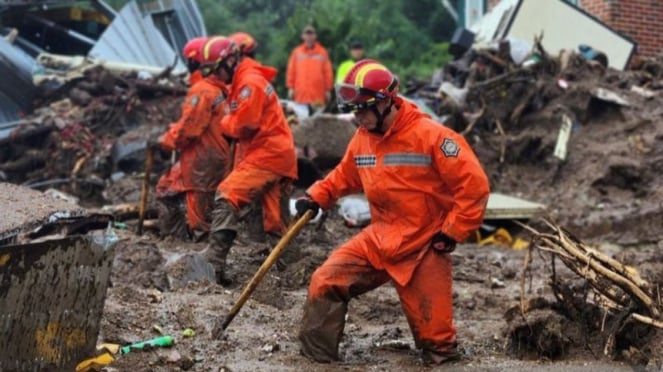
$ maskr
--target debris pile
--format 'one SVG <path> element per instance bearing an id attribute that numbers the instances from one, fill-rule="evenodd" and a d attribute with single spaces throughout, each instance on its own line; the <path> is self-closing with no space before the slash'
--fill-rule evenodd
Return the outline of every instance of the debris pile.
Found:
<path id="1" fill-rule="evenodd" d="M 588 59 L 581 53 L 565 50 L 554 56 L 543 49 L 540 38 L 534 40 L 532 51 L 518 63 L 509 53 L 508 41 L 493 49 L 471 49 L 461 58 L 449 64 L 434 77 L 431 85 L 411 87 L 413 95 L 426 99 L 447 125 L 464 134 L 479 157 L 490 178 L 492 190 L 505 192 L 553 206 L 550 212 L 563 225 L 585 238 L 615 239 L 620 245 L 663 240 L 663 230 L 651 222 L 663 220 L 663 176 L 660 169 L 663 157 L 663 58 L 638 60 L 628 71 L 619 71 L 605 67 L 600 61 Z"/>
<path id="2" fill-rule="evenodd" d="M 70 80 L 56 90 L 50 91 L 44 87 L 42 96 L 38 99 L 34 113 L 22 119 L 20 124 L 6 138 L 0 138 L 0 180 L 27 185 L 34 188 L 54 185 L 86 200 L 100 201 L 103 190 L 111 179 L 117 180 L 130 173 L 141 169 L 145 153 L 146 141 L 159 135 L 178 114 L 187 87 L 175 78 L 166 78 L 168 71 L 160 76 L 145 80 L 140 78 L 137 73 L 112 74 L 100 66 L 86 70 L 81 78 Z"/>

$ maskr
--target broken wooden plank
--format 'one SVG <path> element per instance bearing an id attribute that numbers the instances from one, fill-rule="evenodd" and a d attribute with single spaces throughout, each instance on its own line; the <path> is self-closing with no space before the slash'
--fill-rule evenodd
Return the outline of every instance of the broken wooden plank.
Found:
<path id="1" fill-rule="evenodd" d="M 538 203 L 529 201 L 524 199 L 499 193 L 490 193 L 487 208 L 485 213 L 484 220 L 526 219 L 530 219 L 534 217 L 540 216 L 545 213 L 545 205 Z"/>

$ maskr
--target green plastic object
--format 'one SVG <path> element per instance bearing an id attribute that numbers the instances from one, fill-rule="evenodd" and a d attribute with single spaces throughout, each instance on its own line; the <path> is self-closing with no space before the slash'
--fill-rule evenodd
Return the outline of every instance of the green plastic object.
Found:
<path id="1" fill-rule="evenodd" d="M 123 222 L 113 222 L 113 227 L 122 230 L 126 230 L 127 228 L 127 224 Z"/>
<path id="2" fill-rule="evenodd" d="M 195 336 L 195 331 L 189 327 L 182 332 L 182 336 L 185 337 L 191 337 Z"/>
<path id="3" fill-rule="evenodd" d="M 141 350 L 146 348 L 161 347 L 169 347 L 173 345 L 175 340 L 170 336 L 164 336 L 145 341 L 132 344 L 121 348 L 121 354 L 126 354 L 132 351 Z"/>

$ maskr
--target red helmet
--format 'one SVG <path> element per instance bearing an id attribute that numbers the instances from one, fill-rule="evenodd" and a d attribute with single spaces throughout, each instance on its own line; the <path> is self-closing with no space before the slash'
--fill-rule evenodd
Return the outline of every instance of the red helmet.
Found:
<path id="1" fill-rule="evenodd" d="M 192 59 L 198 62 L 201 62 L 200 57 L 200 50 L 203 45 L 208 41 L 208 37 L 198 37 L 190 40 L 186 43 L 182 51 L 182 55 L 183 55 L 185 59 Z"/>
<path id="2" fill-rule="evenodd" d="M 243 32 L 236 32 L 229 36 L 231 40 L 235 41 L 239 48 L 241 53 L 246 55 L 254 52 L 258 45 L 256 41 L 250 34 Z"/>
<path id="3" fill-rule="evenodd" d="M 236 43 L 231 39 L 224 36 L 218 36 L 209 39 L 202 47 L 200 50 L 202 64 L 218 64 L 227 58 L 231 56 L 239 54 L 239 49 Z"/>
<path id="4" fill-rule="evenodd" d="M 342 84 L 337 86 L 337 97 L 341 111 L 348 112 L 361 109 L 369 103 L 396 96 L 398 92 L 398 81 L 394 74 L 389 71 L 385 66 L 374 60 L 370 59 L 364 59 L 356 63 L 346 76 Z"/>

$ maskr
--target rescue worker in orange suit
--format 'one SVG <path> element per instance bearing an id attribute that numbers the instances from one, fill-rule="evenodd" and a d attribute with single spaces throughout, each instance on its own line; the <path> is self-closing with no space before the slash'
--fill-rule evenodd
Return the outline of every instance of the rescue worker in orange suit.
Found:
<path id="1" fill-rule="evenodd" d="M 258 44 L 254 37 L 248 33 L 240 31 L 234 33 L 229 36 L 229 39 L 233 40 L 238 46 L 241 55 L 254 59 L 255 59 L 255 55 Z M 268 66 L 263 66 L 264 76 L 270 83 L 274 81 L 278 73 L 278 69 Z M 239 144 L 235 142 L 234 160 L 234 164 L 238 164 L 243 156 L 243 150 Z"/>
<path id="2" fill-rule="evenodd" d="M 435 122 L 413 105 L 398 97 L 398 80 L 388 69 L 374 60 L 366 59 L 356 64 L 337 88 L 340 111 L 354 113 L 359 126 L 338 166 L 323 179 L 309 188 L 305 197 L 298 199 L 295 206 L 300 216 L 308 210 L 330 209 L 339 197 L 363 190 L 370 204 L 371 224 L 350 240 L 334 250 L 328 258 L 312 275 L 299 336 L 302 354 L 319 362 L 330 362 L 338 359 L 338 346 L 342 335 L 349 300 L 390 281 L 394 284 L 417 346 L 428 363 L 439 363 L 457 358 L 456 333 L 452 320 L 452 262 L 450 254 L 456 246 L 481 225 L 489 193 L 488 179 L 472 150 L 461 135 Z"/>
<path id="3" fill-rule="evenodd" d="M 206 37 L 198 37 L 193 39 L 186 43 L 183 49 L 183 56 L 185 57 L 187 68 L 190 74 L 189 79 L 189 86 L 192 86 L 199 81 L 203 79 L 202 73 L 199 69 L 200 65 L 199 56 L 199 51 L 202 46 L 207 42 L 208 38 Z"/>
<path id="4" fill-rule="evenodd" d="M 229 39 L 210 40 L 204 47 L 202 52 L 204 58 L 215 58 L 214 74 L 221 80 L 232 86 L 229 98 L 229 113 L 221 120 L 221 127 L 224 135 L 237 141 L 243 150 L 243 155 L 239 163 L 235 164 L 231 172 L 218 186 L 212 216 L 212 223 L 208 247 L 205 252 L 206 257 L 214 267 L 218 283 L 224 285 L 232 283 L 226 272 L 226 259 L 237 233 L 238 223 L 255 200 L 262 200 L 264 231 L 278 237 L 286 231 L 286 224 L 280 203 L 282 193 L 287 192 L 297 173 L 294 140 L 285 118 L 275 91 L 268 79 L 273 70 L 263 66 L 249 57 L 241 55 L 236 43 Z"/>
<path id="5" fill-rule="evenodd" d="M 286 76 L 286 83 L 288 90 L 288 98 L 293 99 L 296 103 L 305 104 L 313 106 L 324 106 L 331 98 L 331 91 L 333 88 L 333 78 L 332 65 L 327 51 L 317 40 L 317 35 L 315 29 L 312 25 L 307 25 L 304 29 L 302 35 L 303 43 L 293 50 L 289 58 Z"/>
<path id="6" fill-rule="evenodd" d="M 191 72 L 191 77 L 200 76 L 200 79 L 191 86 L 186 97 L 179 120 L 171 125 L 166 133 L 159 138 L 161 148 L 168 151 L 180 151 L 179 161 L 175 164 L 162 176 L 157 185 L 156 192 L 159 206 L 160 224 L 162 235 L 169 234 L 185 240 L 190 234 L 197 240 L 209 232 L 213 200 L 216 188 L 227 171 L 229 156 L 229 147 L 220 130 L 219 121 L 227 109 L 226 104 L 227 92 L 226 85 L 214 76 L 206 76 L 197 70 Z M 201 39 L 194 39 L 184 47 L 184 54 L 189 60 L 187 64 L 191 68 L 198 68 L 206 63 L 200 56 Z M 186 211 L 182 211 L 182 197 L 184 197 Z"/>

